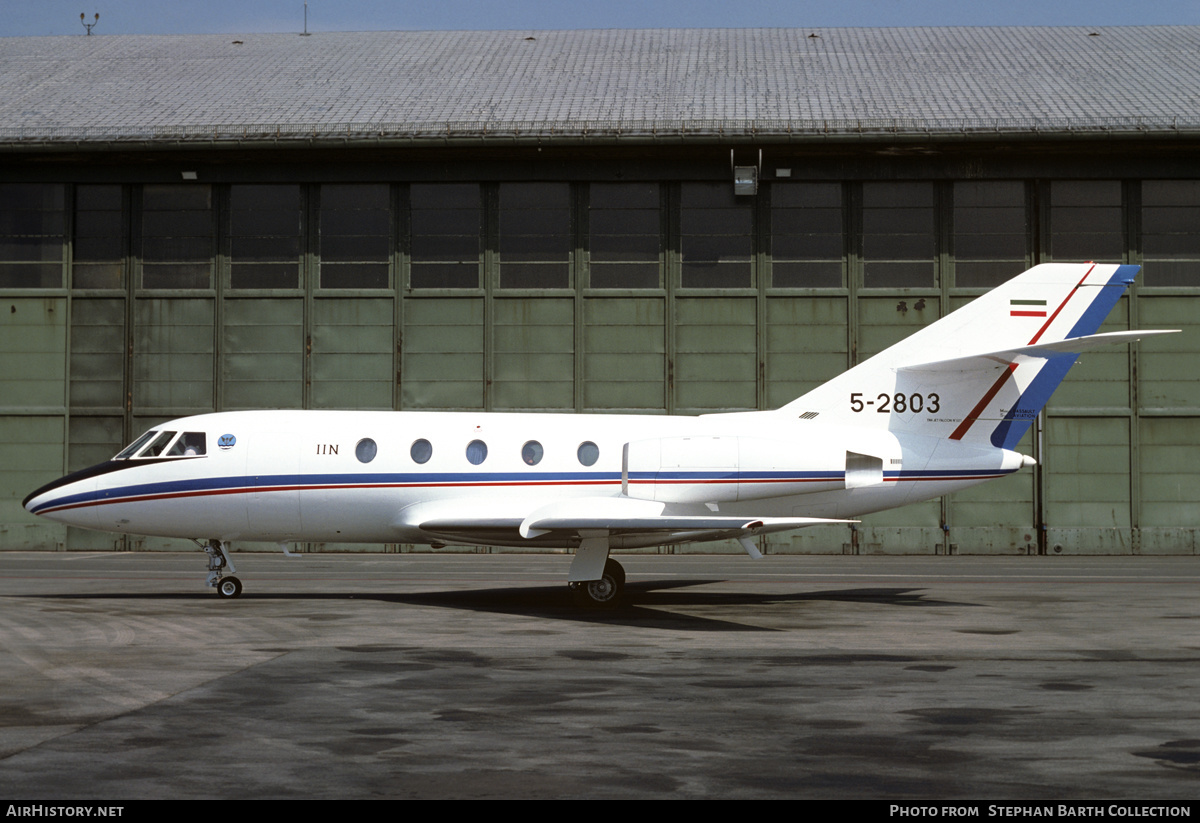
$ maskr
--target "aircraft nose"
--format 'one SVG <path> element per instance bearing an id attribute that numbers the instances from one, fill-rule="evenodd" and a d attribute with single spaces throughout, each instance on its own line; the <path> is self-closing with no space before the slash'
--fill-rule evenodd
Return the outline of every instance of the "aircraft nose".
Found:
<path id="1" fill-rule="evenodd" d="M 96 487 L 95 477 L 100 467 L 93 467 L 65 476 L 46 484 L 27 495 L 22 502 L 23 507 L 30 513 L 73 525 L 88 526 L 95 515 L 92 507 L 86 505 Z"/>
<path id="2" fill-rule="evenodd" d="M 54 503 L 61 494 L 58 490 L 62 488 L 63 477 L 33 491 L 26 496 L 22 502 L 23 507 L 31 514 L 39 514 Z"/>
<path id="3" fill-rule="evenodd" d="M 22 504 L 26 511 L 32 514 L 36 514 L 36 509 L 39 508 L 43 501 L 41 499 L 43 495 L 37 493 L 37 492 L 33 492 L 25 497 Z"/>

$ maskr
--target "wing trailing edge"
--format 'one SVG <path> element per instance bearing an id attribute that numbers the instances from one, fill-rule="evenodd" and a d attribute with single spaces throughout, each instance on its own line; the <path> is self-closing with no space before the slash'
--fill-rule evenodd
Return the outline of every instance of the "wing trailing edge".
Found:
<path id="1" fill-rule="evenodd" d="M 614 497 L 561 500 L 545 505 L 528 515 L 521 523 L 518 533 L 527 538 L 540 536 L 556 531 L 576 532 L 602 530 L 614 533 L 679 532 L 684 531 L 739 532 L 754 534 L 778 532 L 819 524 L 848 523 L 857 521 L 804 517 L 772 517 L 758 518 L 744 515 L 694 514 L 667 513 L 665 503 Z"/>

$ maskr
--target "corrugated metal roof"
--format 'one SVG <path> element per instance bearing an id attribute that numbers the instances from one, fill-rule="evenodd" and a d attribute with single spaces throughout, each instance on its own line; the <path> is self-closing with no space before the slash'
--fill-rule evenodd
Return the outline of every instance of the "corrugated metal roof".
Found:
<path id="1" fill-rule="evenodd" d="M 503 136 L 668 137 L 682 134 L 805 138 L 866 133 L 925 134 L 1200 132 L 1200 27 L 1061 28 L 991 28 L 644 30 L 425 32 L 0 38 L 0 143 L 161 142 L 228 140 L 405 139 Z"/>

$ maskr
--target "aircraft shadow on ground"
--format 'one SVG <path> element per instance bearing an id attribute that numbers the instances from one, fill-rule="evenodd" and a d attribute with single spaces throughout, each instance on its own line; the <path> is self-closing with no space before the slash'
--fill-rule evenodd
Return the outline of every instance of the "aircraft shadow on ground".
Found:
<path id="1" fill-rule="evenodd" d="M 628 582 L 623 603 L 614 609 L 590 609 L 577 606 L 565 586 L 549 586 L 409 592 L 346 592 L 248 593 L 226 604 L 231 610 L 248 601 L 348 601 L 357 600 L 547 618 L 602 624 L 712 631 L 774 631 L 778 629 L 740 623 L 733 619 L 675 611 L 694 608 L 766 609 L 811 603 L 834 602 L 909 608 L 936 608 L 978 605 L 930 598 L 921 588 L 868 587 L 787 593 L 727 592 L 699 591 L 694 587 L 723 581 L 705 579 Z M 124 593 L 16 595 L 29 598 L 188 602 L 216 598 L 213 593 Z"/>

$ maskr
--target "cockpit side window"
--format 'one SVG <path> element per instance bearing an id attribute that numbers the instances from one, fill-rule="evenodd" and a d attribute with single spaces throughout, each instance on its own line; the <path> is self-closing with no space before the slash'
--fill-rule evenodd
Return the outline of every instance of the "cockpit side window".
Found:
<path id="1" fill-rule="evenodd" d="M 206 455 L 206 434 L 202 432 L 184 432 L 165 455 L 171 457 L 181 457 L 202 456 Z"/>
<path id="2" fill-rule="evenodd" d="M 158 432 L 155 430 L 150 430 L 142 435 L 115 456 L 112 460 L 122 460 L 127 459 L 137 452 L 141 448 Z"/>

